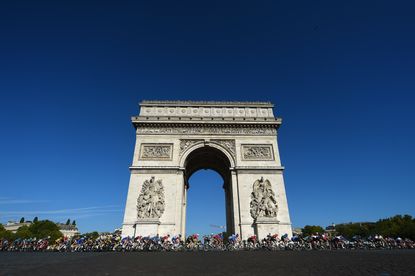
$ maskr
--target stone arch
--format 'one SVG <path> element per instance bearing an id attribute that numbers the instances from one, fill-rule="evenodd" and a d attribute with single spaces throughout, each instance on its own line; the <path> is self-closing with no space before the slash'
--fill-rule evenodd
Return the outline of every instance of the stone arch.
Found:
<path id="1" fill-rule="evenodd" d="M 222 145 L 217 142 L 213 141 L 205 140 L 200 140 L 189 147 L 183 152 L 179 162 L 179 167 L 184 168 L 188 156 L 195 150 L 205 147 L 211 147 L 217 149 L 223 153 L 228 159 L 230 164 L 230 168 L 234 168 L 236 165 L 236 161 L 234 157 L 230 151 Z"/>
<path id="2" fill-rule="evenodd" d="M 291 234 L 291 226 L 283 176 L 277 140 L 277 131 L 282 122 L 280 118 L 274 117 L 273 104 L 269 102 L 227 102 L 205 101 L 141 101 L 140 106 L 140 114 L 131 118 L 136 131 L 136 143 L 133 161 L 130 167 L 131 175 L 124 216 L 122 233 L 126 236 L 165 234 L 174 235 L 180 233 L 185 234 L 186 202 L 189 177 L 200 168 L 211 168 L 218 172 L 224 180 L 224 187 L 228 202 L 227 207 L 227 230 L 240 234 L 243 240 L 255 233 L 261 238 L 265 237 L 268 233 Z M 263 178 L 269 181 L 278 199 L 278 210 L 277 219 L 265 217 L 253 218 L 250 213 L 252 207 L 250 203 L 253 183 Z M 158 218 L 142 218 L 137 216 L 137 206 L 141 203 L 138 196 L 143 185 L 152 179 L 162 182 L 165 198 L 165 212 Z"/>
<path id="3" fill-rule="evenodd" d="M 189 189 L 191 193 L 191 188 L 189 184 L 189 180 L 194 173 L 202 169 L 210 169 L 216 171 L 221 177 L 223 181 L 223 187 L 225 199 L 226 229 L 226 233 L 231 234 L 235 232 L 233 212 L 232 181 L 231 171 L 233 162 L 232 158 L 227 154 L 227 150 L 219 145 L 211 143 L 207 145 L 204 143 L 199 143 L 198 145 L 194 145 L 187 153 L 182 164 L 183 168 L 183 180 L 185 188 L 185 193 L 186 195 L 183 213 L 186 214 L 187 204 L 187 194 Z M 183 218 L 183 233 L 186 233 L 185 226 L 187 220 L 186 215 Z"/>

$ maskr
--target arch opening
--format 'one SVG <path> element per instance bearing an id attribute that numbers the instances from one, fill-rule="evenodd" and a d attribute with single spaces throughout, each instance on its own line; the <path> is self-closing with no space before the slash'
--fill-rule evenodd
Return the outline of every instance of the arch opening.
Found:
<path id="1" fill-rule="evenodd" d="M 184 163 L 184 180 L 186 191 L 192 193 L 191 185 L 198 185 L 192 181 L 189 184 L 189 179 L 195 174 L 197 182 L 199 180 L 197 176 L 200 170 L 204 169 L 215 171 L 222 179 L 222 186 L 224 193 L 224 198 L 226 225 L 226 229 L 217 229 L 216 232 L 225 232 L 230 234 L 235 232 L 233 220 L 231 173 L 230 171 L 231 163 L 226 155 L 220 150 L 213 147 L 205 146 L 196 149 L 189 153 Z M 216 204 L 216 201 L 206 203 L 205 209 L 209 207 L 212 203 Z M 217 201 L 218 204 L 223 204 L 223 195 L 221 200 L 220 197 Z M 198 189 L 199 190 L 209 191 L 209 189 L 203 189 Z M 217 176 L 215 181 L 221 182 L 220 181 Z M 205 185 L 209 185 L 211 183 L 202 183 Z M 208 225 L 212 222 L 206 221 Z M 209 174 L 212 175 L 213 171 Z"/>
<path id="2" fill-rule="evenodd" d="M 186 229 L 187 235 L 196 233 L 202 235 L 227 231 L 226 230 L 226 202 L 223 189 L 223 179 L 220 174 L 213 170 L 209 169 L 201 169 L 192 174 L 192 175 L 189 179 L 189 189 L 187 194 Z"/>

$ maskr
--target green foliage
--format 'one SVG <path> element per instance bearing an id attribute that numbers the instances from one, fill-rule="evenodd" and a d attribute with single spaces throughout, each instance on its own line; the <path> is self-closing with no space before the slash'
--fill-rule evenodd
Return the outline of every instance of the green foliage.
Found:
<path id="1" fill-rule="evenodd" d="M 53 222 L 48 220 L 43 220 L 30 224 L 29 229 L 32 235 L 32 237 L 41 238 L 48 238 L 48 237 L 53 241 L 54 241 L 59 238 L 62 237 L 62 233 L 59 231 L 59 227 Z"/>
<path id="2" fill-rule="evenodd" d="M 34 217 L 33 222 L 38 222 L 38 217 L 36 217 L 38 216 Z"/>
<path id="3" fill-rule="evenodd" d="M 76 220 L 73 220 L 72 223 L 73 226 L 77 225 L 76 224 Z"/>
<path id="4" fill-rule="evenodd" d="M 386 219 L 382 219 L 374 223 L 369 222 L 365 223 L 356 223 L 342 224 L 336 225 L 336 232 L 348 238 L 350 238 L 356 235 L 359 235 L 363 237 L 367 237 L 373 235 L 379 234 L 383 236 L 392 237 L 396 238 L 397 237 L 415 239 L 415 218 L 413 218 L 409 215 L 398 215 Z"/>
<path id="5" fill-rule="evenodd" d="M 383 219 L 379 220 L 376 224 L 376 231 L 380 234 L 384 236 L 399 237 L 397 236 L 403 237 L 407 237 L 411 239 L 415 239 L 415 218 L 409 215 L 397 215 L 391 218 Z"/>
<path id="6" fill-rule="evenodd" d="M 10 231 L 7 231 L 4 227 L 4 226 L 0 224 L 0 239 L 4 239 L 11 240 L 15 239 L 15 235 Z"/>
<path id="7" fill-rule="evenodd" d="M 66 222 L 66 225 L 69 225 L 70 224 L 70 220 L 69 218 Z"/>
<path id="8" fill-rule="evenodd" d="M 38 221 L 33 223 L 29 226 L 22 226 L 18 229 L 16 233 L 16 237 L 21 238 L 46 238 L 50 237 L 52 241 L 62 236 L 61 232 L 59 230 L 58 226 L 54 223 L 50 221 L 46 220 L 42 221 Z"/>
<path id="9" fill-rule="evenodd" d="M 29 226 L 25 225 L 18 228 L 15 234 L 10 231 L 5 230 L 3 226 L 0 226 L 0 238 L 4 238 L 10 240 L 18 238 L 26 239 L 29 238 L 36 238 L 40 239 L 49 237 L 51 242 L 53 242 L 58 238 L 62 237 L 62 233 L 60 232 L 59 228 L 55 223 L 48 220 L 36 221 L 34 218 L 34 222 Z"/>
<path id="10" fill-rule="evenodd" d="M 324 232 L 324 230 L 321 226 L 311 225 L 306 225 L 302 230 L 302 232 L 304 236 L 308 236 L 316 233 L 320 233 L 320 234 Z"/>
<path id="11" fill-rule="evenodd" d="M 16 238 L 26 239 L 34 237 L 28 226 L 25 225 L 18 228 L 16 233 L 15 234 Z"/>
<path id="12" fill-rule="evenodd" d="M 20 219 L 20 223 L 24 223 L 25 221 L 24 217 L 23 217 Z"/>
<path id="13" fill-rule="evenodd" d="M 357 235 L 362 237 L 366 237 L 371 235 L 374 231 L 375 227 L 375 223 L 350 223 L 348 224 L 341 224 L 336 226 L 335 228 L 336 230 L 339 234 L 344 236 L 350 238 Z"/>

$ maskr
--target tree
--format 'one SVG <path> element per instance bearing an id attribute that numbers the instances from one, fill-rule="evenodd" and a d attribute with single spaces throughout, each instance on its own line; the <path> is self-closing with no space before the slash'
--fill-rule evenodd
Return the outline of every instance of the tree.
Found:
<path id="1" fill-rule="evenodd" d="M 66 222 L 66 225 L 69 225 L 70 224 L 70 220 L 69 218 Z"/>
<path id="2" fill-rule="evenodd" d="M 33 222 L 30 226 L 25 225 L 18 228 L 15 235 L 9 231 L 6 231 L 1 225 L 0 230 L 0 238 L 5 238 L 11 240 L 18 238 L 26 239 L 35 237 L 39 239 L 46 238 L 50 238 L 50 242 L 54 242 L 58 238 L 62 237 L 62 233 L 60 232 L 59 228 L 55 223 L 48 220 L 44 220 L 40 221 Z"/>
<path id="3" fill-rule="evenodd" d="M 16 232 L 16 236 L 17 238 L 26 239 L 31 238 L 33 237 L 33 233 L 30 231 L 29 226 L 25 225 L 20 227 L 19 227 Z"/>
<path id="4" fill-rule="evenodd" d="M 33 223 L 38 222 L 38 217 L 36 216 L 35 218 L 34 216 Z"/>
<path id="5" fill-rule="evenodd" d="M 49 237 L 52 242 L 61 237 L 62 237 L 62 233 L 60 232 L 59 228 L 54 222 L 47 220 L 42 220 L 31 224 L 28 229 L 32 233 L 32 237 L 35 237 L 39 239 L 43 238 L 47 238 Z"/>
<path id="6" fill-rule="evenodd" d="M 0 239 L 13 240 L 15 239 L 15 235 L 12 232 L 5 229 L 1 223 L 0 225 Z"/>
<path id="7" fill-rule="evenodd" d="M 397 237 L 407 238 L 414 239 L 415 237 L 415 218 L 409 215 L 398 215 L 385 219 L 379 220 L 376 224 L 375 230 L 377 234 L 380 234 L 384 236 Z"/>
<path id="8" fill-rule="evenodd" d="M 321 226 L 313 225 L 306 225 L 302 230 L 302 232 L 304 236 L 309 236 L 316 233 L 320 233 L 320 234 L 324 232 L 324 230 Z"/>
<path id="9" fill-rule="evenodd" d="M 73 226 L 77 225 L 76 224 L 76 220 L 73 220 L 72 223 Z"/>
<path id="10" fill-rule="evenodd" d="M 397 237 L 415 239 L 415 218 L 413 218 L 409 215 L 396 215 L 396 216 L 384 219 L 381 219 L 376 222 L 352 223 L 344 224 L 340 224 L 336 225 L 336 232 L 348 238 L 352 238 L 352 237 L 357 235 L 363 237 L 373 236 L 377 234 L 387 237 L 391 237 L 395 238 Z"/>
<path id="11" fill-rule="evenodd" d="M 348 238 L 352 238 L 353 236 L 357 236 L 366 237 L 373 234 L 375 226 L 375 223 L 370 222 L 367 222 L 363 223 L 356 223 L 340 224 L 335 227 L 337 233 Z"/>
<path id="12" fill-rule="evenodd" d="M 24 217 L 23 217 L 20 219 L 20 223 L 24 223 L 25 221 Z"/>

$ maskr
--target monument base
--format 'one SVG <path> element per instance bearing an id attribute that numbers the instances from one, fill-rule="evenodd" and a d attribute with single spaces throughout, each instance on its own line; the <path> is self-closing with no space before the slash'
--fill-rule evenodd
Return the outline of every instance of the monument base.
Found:
<path id="1" fill-rule="evenodd" d="M 264 239 L 269 234 L 273 235 L 274 234 L 279 233 L 279 222 L 277 218 L 269 217 L 259 217 L 261 218 L 257 218 L 254 222 L 254 228 L 255 234 L 259 240 Z"/>
<path id="2" fill-rule="evenodd" d="M 157 217 L 156 219 L 152 218 L 146 218 L 144 219 L 138 219 L 136 222 L 135 226 L 136 230 L 135 233 L 141 233 L 139 234 L 142 236 L 154 236 L 158 234 L 159 234 L 159 229 L 160 221 Z M 134 237 L 138 235 L 134 234 Z"/>

